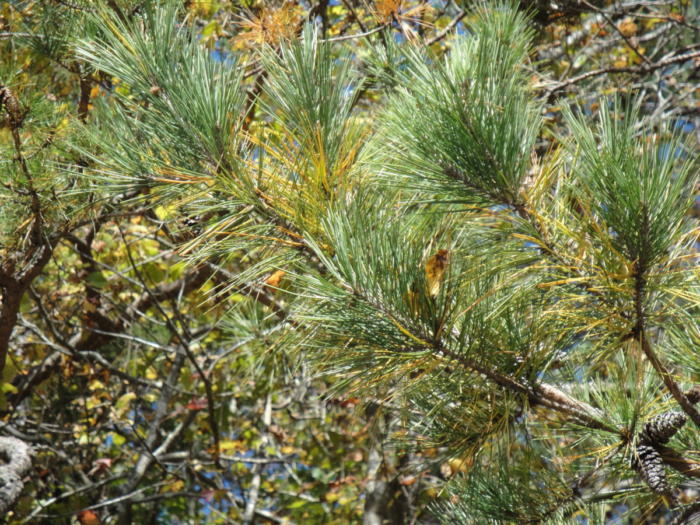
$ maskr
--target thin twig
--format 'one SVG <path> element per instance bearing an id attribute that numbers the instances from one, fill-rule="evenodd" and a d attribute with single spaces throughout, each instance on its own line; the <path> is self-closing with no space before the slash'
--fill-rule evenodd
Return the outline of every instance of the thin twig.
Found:
<path id="1" fill-rule="evenodd" d="M 29 37 L 34 36 L 30 33 L 22 32 L 0 32 L 0 39 L 19 37 L 20 38 L 25 37 Z"/>
<path id="2" fill-rule="evenodd" d="M 347 35 L 325 39 L 321 40 L 321 42 L 329 43 L 349 40 L 361 38 L 369 36 L 378 32 L 386 28 L 389 24 L 384 24 L 371 30 L 362 33 Z"/>
<path id="3" fill-rule="evenodd" d="M 441 31 L 432 38 L 428 40 L 425 44 L 427 47 L 443 39 L 467 14 L 467 10 L 461 10 L 453 20 Z"/>
<path id="4" fill-rule="evenodd" d="M 590 78 L 606 74 L 613 74 L 630 73 L 634 74 L 647 73 L 678 63 L 680 63 L 700 57 L 700 51 L 689 53 L 672 57 L 656 62 L 649 64 L 643 64 L 638 66 L 616 67 L 611 67 L 596 69 L 558 83 L 548 89 L 545 98 L 548 98 L 555 93 L 577 83 Z"/>

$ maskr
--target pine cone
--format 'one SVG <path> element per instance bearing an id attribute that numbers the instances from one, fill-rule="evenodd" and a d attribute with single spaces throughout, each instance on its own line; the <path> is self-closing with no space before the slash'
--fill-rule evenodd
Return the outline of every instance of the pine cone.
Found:
<path id="1" fill-rule="evenodd" d="M 693 404 L 697 404 L 700 400 L 700 387 L 699 385 L 695 385 L 685 392 L 685 394 L 689 401 Z"/>
<path id="2" fill-rule="evenodd" d="M 13 130 L 21 126 L 24 117 L 18 100 L 14 93 L 8 87 L 0 87 L 0 106 L 4 105 L 9 118 L 8 121 Z"/>
<path id="3" fill-rule="evenodd" d="M 631 462 L 631 466 L 638 472 L 645 483 L 656 493 L 666 495 L 670 495 L 670 488 L 667 482 L 663 461 L 658 451 L 650 445 L 641 444 L 636 447 L 636 453 Z"/>
<path id="4" fill-rule="evenodd" d="M 669 411 L 656 416 L 646 423 L 639 435 L 640 443 L 645 444 L 666 444 L 670 439 L 685 423 L 687 419 L 684 413 L 676 411 Z"/>

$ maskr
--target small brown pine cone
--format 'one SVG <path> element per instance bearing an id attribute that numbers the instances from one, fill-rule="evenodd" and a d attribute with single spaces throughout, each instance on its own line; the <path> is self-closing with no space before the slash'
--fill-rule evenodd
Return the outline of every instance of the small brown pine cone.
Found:
<path id="1" fill-rule="evenodd" d="M 685 423 L 687 418 L 684 413 L 676 411 L 668 411 L 654 417 L 645 424 L 639 436 L 641 444 L 666 444 L 670 439 Z"/>
<path id="2" fill-rule="evenodd" d="M 14 129 L 21 125 L 23 118 L 22 111 L 18 100 L 14 93 L 9 88 L 5 87 L 0 90 L 0 105 L 4 104 L 9 120 L 10 126 Z"/>
<path id="3" fill-rule="evenodd" d="M 689 401 L 693 404 L 697 404 L 700 400 L 700 387 L 699 385 L 695 385 L 685 392 L 685 394 Z"/>
<path id="4" fill-rule="evenodd" d="M 638 472 L 642 479 L 649 487 L 653 491 L 658 494 L 669 495 L 671 492 L 666 477 L 663 461 L 658 451 L 650 445 L 641 444 L 636 447 L 636 453 L 631 462 L 631 466 Z"/>

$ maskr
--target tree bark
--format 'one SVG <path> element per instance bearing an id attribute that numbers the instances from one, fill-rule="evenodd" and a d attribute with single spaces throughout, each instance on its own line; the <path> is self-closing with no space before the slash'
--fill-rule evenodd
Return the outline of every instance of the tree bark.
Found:
<path id="1" fill-rule="evenodd" d="M 32 464 L 31 461 L 32 449 L 25 443 L 19 439 L 8 437 L 0 437 L 0 515 L 7 513 L 20 497 L 24 484 L 24 477 L 30 469 Z"/>

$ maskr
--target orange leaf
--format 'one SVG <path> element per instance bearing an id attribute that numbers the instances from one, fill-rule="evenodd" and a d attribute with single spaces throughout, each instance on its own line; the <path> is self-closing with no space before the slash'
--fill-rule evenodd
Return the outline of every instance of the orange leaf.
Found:
<path id="1" fill-rule="evenodd" d="M 187 409 L 197 411 L 206 409 L 208 405 L 207 399 L 202 397 L 197 397 L 199 398 L 194 398 L 189 401 L 186 406 Z"/>
<path id="2" fill-rule="evenodd" d="M 94 512 L 90 510 L 85 510 L 77 513 L 77 518 L 81 525 L 101 525 L 101 521 L 98 515 Z"/>
<path id="3" fill-rule="evenodd" d="M 273 288 L 278 288 L 282 278 L 285 274 L 285 271 L 281 270 L 277 270 L 268 277 L 265 281 L 267 285 Z"/>
<path id="4" fill-rule="evenodd" d="M 631 18 L 628 17 L 623 20 L 618 26 L 619 31 L 623 36 L 628 38 L 636 34 L 638 27 Z"/>
<path id="5" fill-rule="evenodd" d="M 418 479 L 417 476 L 411 476 L 401 476 L 399 479 L 399 484 L 403 486 L 409 486 L 415 484 Z"/>

